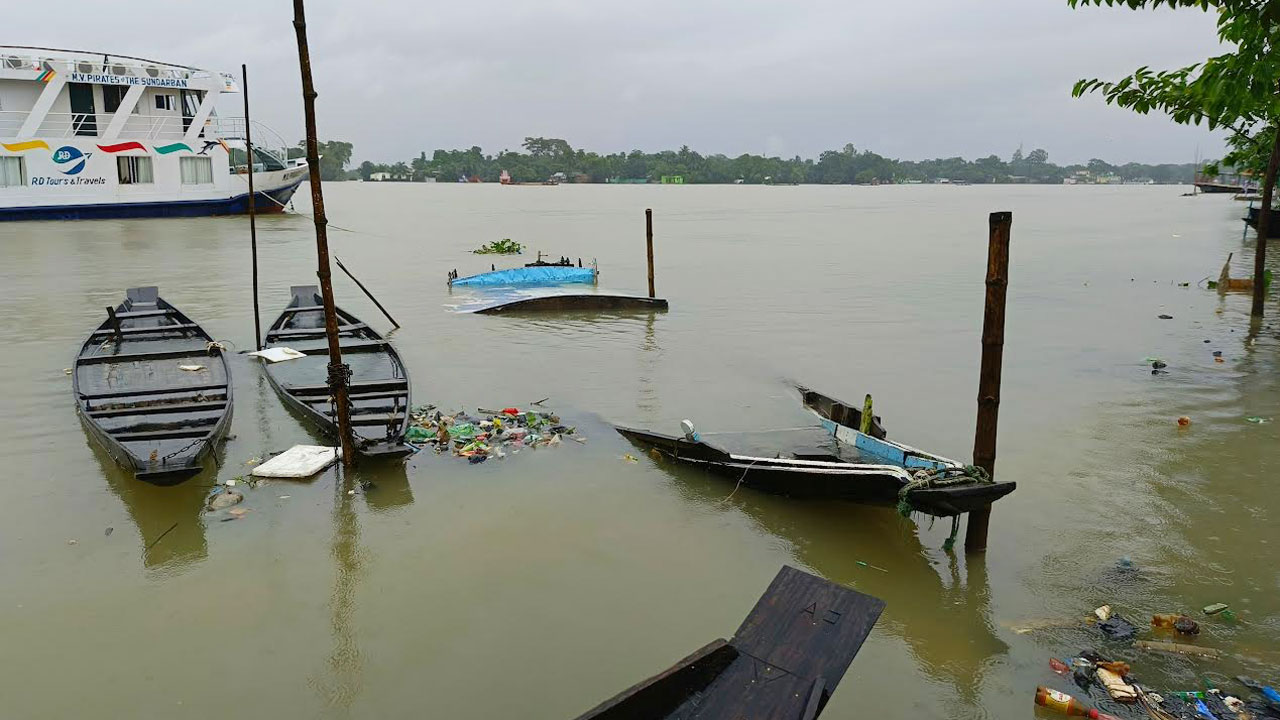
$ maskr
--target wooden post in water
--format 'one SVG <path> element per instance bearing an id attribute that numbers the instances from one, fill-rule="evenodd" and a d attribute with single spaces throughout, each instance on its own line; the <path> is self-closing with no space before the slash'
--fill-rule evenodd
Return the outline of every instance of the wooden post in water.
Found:
<path id="1" fill-rule="evenodd" d="M 989 215 L 989 243 L 978 401 L 978 407 L 973 456 L 973 463 L 982 468 L 994 479 L 994 468 L 996 457 L 998 414 L 1000 395 L 1008 271 L 1010 233 L 1012 212 L 996 212 Z M 965 541 L 966 551 L 981 551 L 986 549 L 990 511 L 989 507 L 969 513 Z"/>
<path id="2" fill-rule="evenodd" d="M 317 94 L 314 88 L 306 32 L 304 0 L 293 0 L 295 17 L 293 22 L 296 33 L 303 91 L 306 134 L 306 152 L 309 169 L 318 261 L 317 275 L 321 289 L 329 354 L 328 382 L 335 405 L 343 464 L 348 470 L 353 467 L 356 460 L 350 418 L 350 409 L 348 399 L 348 387 L 350 368 L 342 362 L 338 327 L 332 287 L 327 236 L 327 220 L 324 206 L 316 125 L 315 102 Z"/>
<path id="3" fill-rule="evenodd" d="M 262 334 L 260 328 L 258 269 L 256 243 L 256 224 L 253 149 L 251 138 L 251 132 L 247 78 L 247 66 L 242 63 L 242 87 L 246 132 L 246 149 L 248 184 L 249 193 L 248 198 L 248 211 L 250 223 L 252 263 L 252 284 L 255 330 L 255 342 L 257 350 L 262 350 Z"/>
<path id="4" fill-rule="evenodd" d="M 648 270 L 648 294 L 649 298 L 656 298 L 654 279 L 654 263 L 653 240 L 652 209 L 646 209 L 645 213 L 646 219 L 647 264 Z"/>

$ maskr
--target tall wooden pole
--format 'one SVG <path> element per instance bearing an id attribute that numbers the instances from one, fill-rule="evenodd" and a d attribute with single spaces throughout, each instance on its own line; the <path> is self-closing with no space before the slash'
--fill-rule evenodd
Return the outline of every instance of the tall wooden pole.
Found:
<path id="1" fill-rule="evenodd" d="M 349 367 L 342 362 L 338 326 L 333 295 L 327 238 L 327 222 L 323 199 L 316 125 L 315 102 L 317 94 L 314 88 L 306 32 L 304 0 L 294 0 L 294 25 L 296 32 L 304 100 L 307 160 L 309 168 L 318 261 L 317 274 L 321 289 L 329 354 L 328 381 L 335 406 L 344 467 L 350 469 L 354 465 L 355 455 L 348 400 L 348 384 L 351 372 Z"/>
<path id="2" fill-rule="evenodd" d="M 648 294 L 649 298 L 656 298 L 654 279 L 654 262 L 653 239 L 652 209 L 645 209 L 646 225 L 647 258 L 648 278 Z"/>
<path id="3" fill-rule="evenodd" d="M 1280 126 L 1274 130 L 1275 135 L 1266 173 L 1264 177 L 1263 194 L 1256 227 L 1257 235 L 1254 280 L 1251 313 L 1253 317 L 1262 318 L 1264 313 L 1265 293 L 1265 264 L 1267 245 L 1271 229 L 1273 213 L 1271 207 L 1278 169 L 1280 169 Z"/>
<path id="4" fill-rule="evenodd" d="M 984 469 L 993 479 L 996 456 L 998 415 L 1001 383 L 1010 235 L 1012 216 L 1011 212 L 994 212 L 989 216 L 989 243 L 978 401 L 978 407 L 973 456 L 974 464 Z M 966 551 L 981 551 L 986 549 L 991 506 L 969 513 L 965 541 Z"/>
<path id="5" fill-rule="evenodd" d="M 262 334 L 260 328 L 259 295 L 259 282 L 256 240 L 256 224 L 254 174 L 253 149 L 251 138 L 251 129 L 246 65 L 242 64 L 242 88 L 245 120 L 246 146 L 246 153 L 248 169 L 248 211 L 250 223 L 252 263 L 252 284 L 255 330 L 255 342 L 258 351 L 262 350 Z"/>

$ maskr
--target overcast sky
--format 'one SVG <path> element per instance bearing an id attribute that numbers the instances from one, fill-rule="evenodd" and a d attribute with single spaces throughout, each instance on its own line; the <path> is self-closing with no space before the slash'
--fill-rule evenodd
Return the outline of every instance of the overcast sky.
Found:
<path id="1" fill-rule="evenodd" d="M 1221 133 L 1177 126 L 1162 115 L 1139 116 L 1092 98 L 1073 100 L 1069 88 L 1081 76 L 1119 77 L 1143 64 L 1165 69 L 1218 53 L 1213 16 L 1199 11 L 1069 10 L 1065 0 L 798 0 L 651 0 L 623 2 L 608 0 L 309 0 L 307 6 L 321 138 L 352 141 L 356 160 L 394 161 L 439 148 L 481 146 L 488 152 L 517 147 L 527 134 L 564 138 L 574 146 L 600 151 L 675 149 L 685 143 L 702 153 L 810 155 L 848 143 L 905 160 L 958 155 L 970 158 L 1043 147 L 1056 163 L 1088 161 L 1184 162 L 1221 153 Z M 134 55 L 239 74 L 239 63 L 249 64 L 253 115 L 291 141 L 302 137 L 302 105 L 290 0 L 132 0 L 127 4 L 58 0 L 58 17 L 75 21 L 50 21 L 47 3 L 10 3 L 5 11 L 9 42 Z M 222 114 L 238 113 L 239 96 L 223 96 Z"/>

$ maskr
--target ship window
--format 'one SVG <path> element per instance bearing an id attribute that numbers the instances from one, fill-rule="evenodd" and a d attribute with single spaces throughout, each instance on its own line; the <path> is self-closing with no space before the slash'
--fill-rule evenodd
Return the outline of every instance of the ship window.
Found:
<path id="1" fill-rule="evenodd" d="M 128 89 L 128 86 L 110 85 L 103 85 L 102 90 L 104 111 L 107 113 L 115 113 L 119 108 Z"/>
<path id="2" fill-rule="evenodd" d="M 154 183 L 152 158 L 143 156 L 118 156 L 117 161 L 119 183 L 123 185 L 142 184 L 149 184 Z"/>
<path id="3" fill-rule="evenodd" d="M 174 110 L 174 96 L 171 94 L 157 94 L 155 97 L 155 108 L 161 110 Z"/>
<path id="4" fill-rule="evenodd" d="M 181 157 L 180 162 L 181 181 L 183 185 L 209 184 L 213 183 L 212 165 L 210 157 Z"/>
<path id="5" fill-rule="evenodd" d="M 0 157 L 0 187 L 17 187 L 26 185 L 26 175 L 24 158 L 20 157 Z"/>

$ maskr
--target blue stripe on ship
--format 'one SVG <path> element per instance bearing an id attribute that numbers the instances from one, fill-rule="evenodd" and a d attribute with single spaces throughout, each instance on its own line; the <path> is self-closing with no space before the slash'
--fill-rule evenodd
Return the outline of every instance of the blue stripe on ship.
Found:
<path id="1" fill-rule="evenodd" d="M 248 212 L 248 193 L 236 197 L 220 199 L 130 203 L 117 203 L 9 208 L 0 208 L 0 221 L 117 219 L 126 218 L 190 217 L 244 214 Z M 300 182 L 274 190 L 255 193 L 255 205 L 260 212 L 277 211 L 290 200 L 300 184 Z"/>

